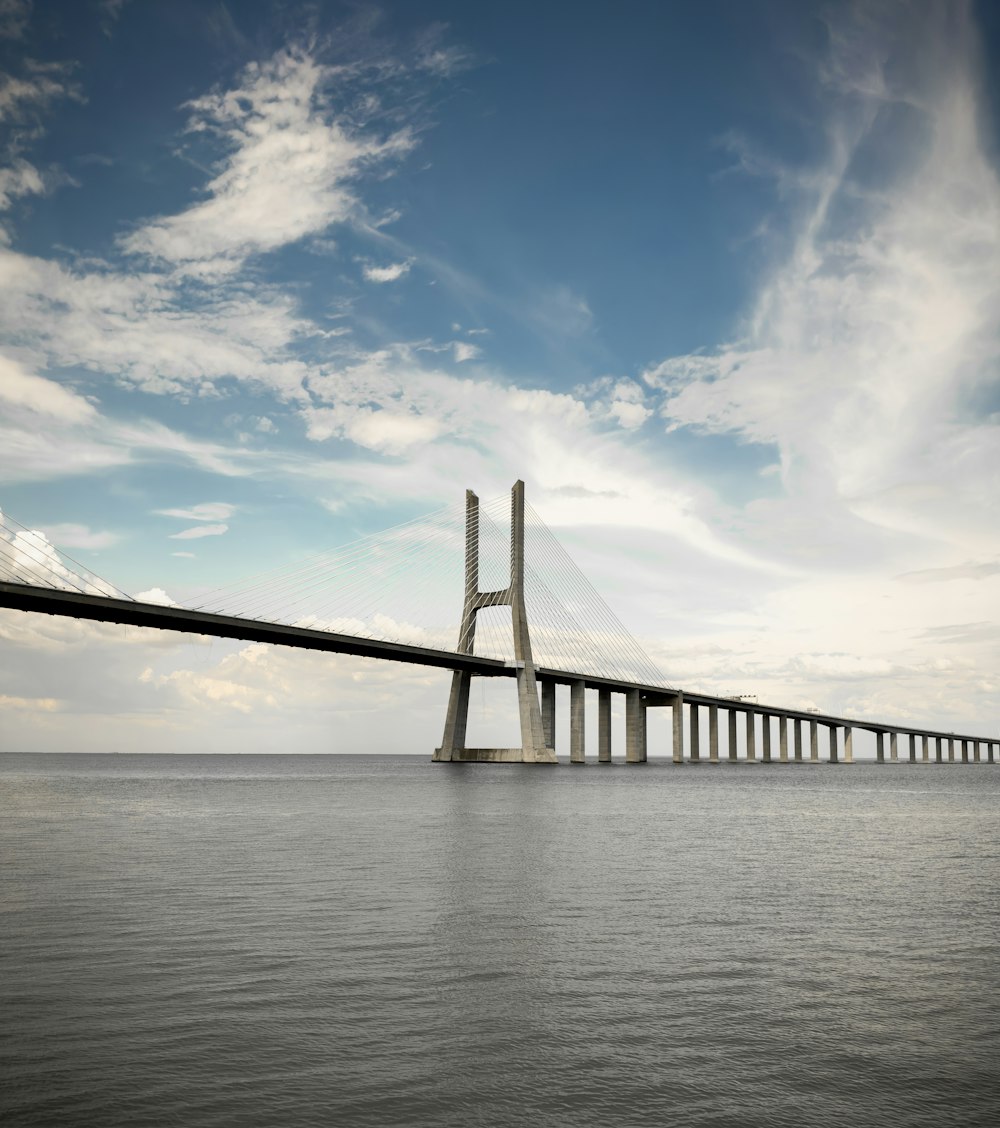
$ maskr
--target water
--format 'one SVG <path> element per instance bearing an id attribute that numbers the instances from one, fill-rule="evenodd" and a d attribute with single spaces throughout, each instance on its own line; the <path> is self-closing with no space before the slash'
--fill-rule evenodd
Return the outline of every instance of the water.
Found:
<path id="1" fill-rule="evenodd" d="M 443 766 L 407 757 L 0 757 L 2 882 L 0 964 L 0 1119 L 4 1125 L 113 1126 L 621 1126 L 1000 1125 L 1000 865 L 996 856 L 1000 770 L 987 765 L 606 767 Z"/>

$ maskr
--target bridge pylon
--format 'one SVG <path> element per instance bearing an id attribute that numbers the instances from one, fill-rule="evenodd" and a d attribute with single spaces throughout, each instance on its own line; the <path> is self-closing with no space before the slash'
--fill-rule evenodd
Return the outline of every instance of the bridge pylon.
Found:
<path id="1" fill-rule="evenodd" d="M 462 619 L 457 649 L 459 653 L 474 654 L 476 615 L 480 609 L 496 606 L 509 606 L 511 610 L 516 681 L 521 737 L 521 748 L 468 748 L 466 743 L 471 673 L 454 671 L 441 746 L 433 754 L 434 761 L 541 763 L 557 764 L 554 748 L 546 745 L 530 639 L 524 592 L 524 482 L 519 480 L 512 488 L 511 501 L 510 584 L 504 589 L 484 592 L 479 589 L 479 498 L 470 489 L 466 492 L 465 585 Z"/>

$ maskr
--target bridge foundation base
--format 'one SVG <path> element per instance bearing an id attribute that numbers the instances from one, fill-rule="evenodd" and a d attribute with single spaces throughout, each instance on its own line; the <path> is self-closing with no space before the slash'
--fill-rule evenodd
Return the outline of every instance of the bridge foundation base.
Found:
<path id="1" fill-rule="evenodd" d="M 466 748 L 451 750 L 447 752 L 439 748 L 435 750 L 433 760 L 440 762 L 497 763 L 529 763 L 554 764 L 558 763 L 554 749 L 546 748 L 542 752 L 527 756 L 522 748 Z"/>

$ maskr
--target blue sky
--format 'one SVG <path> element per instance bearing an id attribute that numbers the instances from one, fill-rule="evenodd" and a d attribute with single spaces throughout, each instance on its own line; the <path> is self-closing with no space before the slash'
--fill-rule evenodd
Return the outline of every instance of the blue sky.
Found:
<path id="1" fill-rule="evenodd" d="M 802 707 L 995 732 L 1000 601 L 998 327 L 1000 260 L 996 61 L 1000 22 L 996 5 L 967 3 L 335 4 L 0 0 L 0 508 L 129 592 L 162 589 L 175 598 L 342 543 L 460 499 L 465 486 L 492 498 L 523 477 L 531 500 L 673 683 Z M 167 751 L 184 732 L 259 751 L 296 716 L 304 739 L 393 748 L 397 737 L 381 706 L 403 684 L 422 740 L 434 741 L 446 690 L 439 674 L 359 669 L 339 660 L 113 632 L 5 614 L 0 690 L 12 746 L 65 747 L 82 713 L 98 747 L 146 740 Z"/>

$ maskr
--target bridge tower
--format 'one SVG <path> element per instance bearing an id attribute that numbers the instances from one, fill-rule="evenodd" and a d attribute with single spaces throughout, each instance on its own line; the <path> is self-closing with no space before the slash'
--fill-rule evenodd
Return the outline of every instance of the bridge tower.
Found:
<path id="1" fill-rule="evenodd" d="M 519 480 L 514 485 L 511 496 L 510 584 L 502 590 L 484 592 L 479 589 L 479 499 L 472 491 L 466 490 L 465 586 L 462 620 L 457 651 L 466 654 L 474 653 L 476 615 L 481 608 L 509 605 L 511 610 L 521 741 L 521 748 L 467 748 L 466 741 L 471 673 L 454 671 L 441 747 L 434 751 L 434 761 L 557 763 L 554 749 L 546 745 L 531 648 L 524 594 L 524 482 Z"/>

